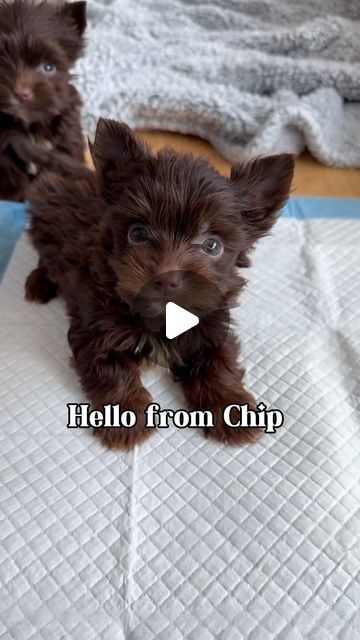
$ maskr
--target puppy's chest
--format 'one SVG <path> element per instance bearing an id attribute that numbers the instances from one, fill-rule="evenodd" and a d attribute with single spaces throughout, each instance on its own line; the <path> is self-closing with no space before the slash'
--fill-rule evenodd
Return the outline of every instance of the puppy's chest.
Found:
<path id="1" fill-rule="evenodd" d="M 52 151 L 54 147 L 54 144 L 49 134 L 35 134 L 29 133 L 28 136 L 30 143 L 37 147 L 41 150 L 46 151 Z M 29 178 L 31 179 L 37 176 L 40 170 L 39 166 L 34 162 L 30 162 L 25 165 L 25 170 Z"/>
<path id="2" fill-rule="evenodd" d="M 177 342 L 168 340 L 164 334 L 164 336 L 151 333 L 144 333 L 139 337 L 134 350 L 135 354 L 141 358 L 145 358 L 161 366 L 168 367 L 175 365 L 179 366 L 184 365 L 184 353 L 182 353 L 181 345 Z"/>
<path id="3" fill-rule="evenodd" d="M 27 177 L 29 181 L 36 177 L 40 171 L 40 167 L 36 159 L 42 157 L 41 168 L 46 167 L 46 162 L 47 154 L 57 148 L 59 144 L 58 137 L 49 124 L 49 126 L 31 125 L 29 129 L 19 126 L 10 118 L 2 118 L 0 122 L 0 135 L 5 142 L 3 145 L 3 151 L 8 161 L 16 166 L 18 170 Z"/>

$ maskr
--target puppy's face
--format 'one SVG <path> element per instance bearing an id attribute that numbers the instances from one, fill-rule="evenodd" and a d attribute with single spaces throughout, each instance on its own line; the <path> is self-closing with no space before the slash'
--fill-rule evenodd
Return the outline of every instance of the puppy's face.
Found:
<path id="1" fill-rule="evenodd" d="M 147 316 L 155 316 L 163 313 L 165 302 L 172 301 L 183 307 L 206 311 L 214 308 L 216 292 L 219 291 L 228 304 L 232 305 L 244 283 L 237 266 L 247 266 L 247 255 L 257 239 L 268 232 L 276 218 L 276 212 L 287 199 L 293 172 L 293 156 L 284 155 L 246 162 L 233 168 L 230 178 L 223 177 L 203 159 L 164 150 L 153 156 L 147 147 L 137 141 L 127 126 L 110 121 L 100 120 L 92 152 L 101 190 L 108 206 L 108 260 L 116 278 L 116 290 L 121 299 L 132 305 L 140 292 Z"/>
<path id="2" fill-rule="evenodd" d="M 36 4 L 27 0 L 17 0 L 5 4 L 0 0 L 0 110 L 27 125 L 40 122 L 47 122 L 62 112 L 68 101 L 69 70 L 83 49 L 83 33 L 86 23 L 85 2 L 65 3 L 56 5 L 46 2 Z"/>

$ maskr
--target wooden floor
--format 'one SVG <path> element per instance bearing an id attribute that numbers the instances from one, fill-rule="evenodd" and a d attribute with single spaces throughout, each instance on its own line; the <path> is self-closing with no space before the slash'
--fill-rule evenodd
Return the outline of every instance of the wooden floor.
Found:
<path id="1" fill-rule="evenodd" d="M 360 169 L 336 169 L 322 166 L 306 152 L 297 161 L 293 187 L 295 195 L 341 196 L 346 197 L 360 197 Z M 230 164 L 206 141 L 193 137 L 169 132 L 155 131 L 142 131 L 141 134 L 155 150 L 165 145 L 169 145 L 180 151 L 185 151 L 208 156 L 217 169 L 226 175 L 229 171 Z"/>

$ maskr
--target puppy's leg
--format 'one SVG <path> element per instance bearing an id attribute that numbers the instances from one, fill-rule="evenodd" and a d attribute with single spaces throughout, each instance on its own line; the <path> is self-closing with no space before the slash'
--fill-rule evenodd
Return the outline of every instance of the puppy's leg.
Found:
<path id="1" fill-rule="evenodd" d="M 46 270 L 39 262 L 38 268 L 32 271 L 27 278 L 25 285 L 25 296 L 28 301 L 40 303 L 44 304 L 48 302 L 53 298 L 57 296 L 58 286 L 48 278 Z"/>
<path id="2" fill-rule="evenodd" d="M 128 450 L 141 443 L 153 433 L 154 429 L 145 427 L 145 409 L 152 400 L 149 393 L 142 384 L 140 378 L 140 372 L 138 364 L 128 356 L 111 349 L 108 344 L 110 338 L 106 335 L 100 336 L 94 336 L 93 332 L 80 331 L 72 326 L 69 332 L 69 342 L 73 352 L 73 363 L 78 373 L 82 386 L 92 405 L 93 409 L 101 409 L 108 404 L 119 404 L 122 411 L 128 410 L 136 413 L 137 421 L 135 427 L 104 427 L 94 428 L 94 435 L 100 439 L 103 445 L 109 448 L 116 448 Z"/>
<path id="3" fill-rule="evenodd" d="M 239 353 L 239 345 L 234 335 L 229 334 L 225 344 L 206 357 L 193 357 L 190 365 L 173 370 L 177 380 L 181 383 L 188 406 L 192 410 L 211 410 L 214 416 L 214 427 L 204 429 L 205 436 L 226 443 L 239 446 L 255 442 L 261 434 L 261 428 L 236 428 L 227 426 L 223 420 L 223 412 L 226 406 L 232 404 L 249 404 L 249 409 L 256 410 L 256 401 L 253 395 L 244 388 L 243 384 L 244 370 L 237 365 L 237 357 Z"/>

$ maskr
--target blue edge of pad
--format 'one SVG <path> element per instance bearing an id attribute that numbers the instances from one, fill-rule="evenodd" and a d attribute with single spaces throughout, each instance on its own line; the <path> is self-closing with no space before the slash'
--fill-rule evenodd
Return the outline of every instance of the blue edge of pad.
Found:
<path id="1" fill-rule="evenodd" d="M 360 199 L 352 198 L 333 198 L 321 197 L 293 196 L 282 211 L 282 216 L 286 218 L 295 218 L 301 220 L 305 220 L 317 218 L 337 219 L 356 219 L 360 220 Z M 16 244 L 25 226 L 26 220 L 26 203 L 20 203 L 0 200 L 0 282 L 2 278 Z"/>

